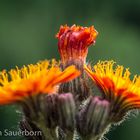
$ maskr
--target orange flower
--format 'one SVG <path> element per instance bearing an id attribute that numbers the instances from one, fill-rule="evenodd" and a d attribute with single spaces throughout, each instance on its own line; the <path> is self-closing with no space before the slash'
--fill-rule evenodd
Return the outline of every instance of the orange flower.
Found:
<path id="1" fill-rule="evenodd" d="M 88 74 L 93 80 L 96 84 L 101 90 L 103 94 L 103 97 L 108 100 L 112 103 L 113 110 L 115 110 L 119 112 L 120 114 L 132 109 L 140 108 L 140 77 L 135 76 L 133 80 L 131 81 L 130 77 L 130 73 L 128 69 L 125 69 L 124 71 L 124 67 L 118 65 L 114 70 L 114 66 L 115 62 L 111 61 L 104 61 L 97 63 L 94 67 L 94 71 L 92 71 L 86 66 L 84 66 L 85 69 Z"/>
<path id="2" fill-rule="evenodd" d="M 19 69 L 18 67 L 15 69 L 13 69 L 7 73 L 6 71 L 2 71 L 0 74 L 0 104 L 6 104 L 13 103 L 15 102 L 24 100 L 25 98 L 29 96 L 33 96 L 39 94 L 57 93 L 57 85 L 60 83 L 66 82 L 71 80 L 76 77 L 80 75 L 80 72 L 73 66 L 71 66 L 66 69 L 62 72 L 59 67 L 59 64 L 54 60 L 51 61 L 53 62 L 50 62 L 46 60 L 47 61 L 42 61 L 34 65 L 32 64 L 27 66 L 23 66 L 23 68 Z"/>
<path id="3" fill-rule="evenodd" d="M 85 62 L 88 51 L 88 46 L 89 46 L 93 43 L 95 43 L 95 40 L 98 33 L 97 32 L 94 28 L 93 26 L 89 27 L 85 27 L 79 26 L 74 25 L 70 27 L 66 25 L 65 26 L 61 26 L 59 31 L 56 36 L 58 39 L 58 47 L 62 63 L 67 63 L 68 61 L 75 60 L 80 60 L 84 62 Z"/>

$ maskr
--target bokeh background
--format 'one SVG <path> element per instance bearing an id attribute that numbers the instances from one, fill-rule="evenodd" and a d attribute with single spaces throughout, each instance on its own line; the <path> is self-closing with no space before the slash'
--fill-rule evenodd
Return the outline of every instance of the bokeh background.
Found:
<path id="1" fill-rule="evenodd" d="M 80 0 L 0 0 L 0 70 L 4 69 L 8 70 L 16 66 L 16 65 L 20 67 L 25 64 L 35 63 L 39 60 L 54 58 L 59 59 L 57 48 L 57 40 L 55 39 L 55 35 L 59 29 L 59 26 L 65 24 L 71 25 L 76 24 L 84 26 L 89 26 L 94 25 L 99 33 L 95 46 L 90 47 L 88 59 L 95 63 L 99 60 L 108 60 L 113 59 L 119 64 L 130 68 L 132 75 L 136 74 L 140 74 L 140 0 Z M 113 128 L 109 134 L 106 137 L 111 140 L 140 140 L 140 115 L 137 115 L 137 117 L 131 117 L 120 126 Z M 4 107 L 0 107 L 0 131 L 3 131 L 4 129 L 15 130 L 17 129 L 18 121 L 20 117 L 18 113 L 16 113 L 16 106 L 6 106 Z M 1 137 L 0 135 L 0 140 L 11 140 L 24 139 L 17 137 Z"/>

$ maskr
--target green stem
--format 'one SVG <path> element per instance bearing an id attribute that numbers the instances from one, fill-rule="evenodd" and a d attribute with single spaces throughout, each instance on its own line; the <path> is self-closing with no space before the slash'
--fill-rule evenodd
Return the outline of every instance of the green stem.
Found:
<path id="1" fill-rule="evenodd" d="M 102 136 L 98 135 L 99 136 L 91 136 L 83 137 L 82 140 L 100 140 Z"/>
<path id="2" fill-rule="evenodd" d="M 108 132 L 110 128 L 111 124 L 110 125 L 108 121 L 106 125 L 106 126 L 100 133 L 96 134 L 93 135 L 93 134 L 86 136 L 79 136 L 82 138 L 79 140 L 101 140 L 104 135 L 104 133 L 105 135 L 107 131 Z"/>
<path id="3" fill-rule="evenodd" d="M 43 134 L 45 138 L 45 140 L 57 140 L 55 132 L 55 129 L 50 129 L 46 127 L 45 122 L 45 121 L 42 115 L 40 114 L 37 120 L 36 118 L 33 122 L 35 124 L 36 124 L 39 129 L 42 130 Z"/>
<path id="4" fill-rule="evenodd" d="M 66 140 L 73 140 L 73 134 L 75 134 L 69 131 L 67 131 L 66 136 Z"/>

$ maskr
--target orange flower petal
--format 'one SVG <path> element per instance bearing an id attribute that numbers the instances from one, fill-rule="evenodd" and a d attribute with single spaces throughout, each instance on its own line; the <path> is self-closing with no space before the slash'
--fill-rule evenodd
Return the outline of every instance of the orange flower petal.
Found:
<path id="1" fill-rule="evenodd" d="M 116 66 L 115 70 L 114 68 L 114 64 L 116 64 L 112 61 L 104 61 L 97 63 L 94 67 L 94 72 L 85 65 L 84 68 L 87 73 L 97 85 L 103 92 L 105 98 L 116 104 L 119 104 L 122 111 L 124 108 L 125 110 L 135 108 L 139 108 L 140 106 L 140 77 L 136 78 L 136 75 L 132 81 L 130 79 L 130 73 L 128 69 L 124 70 L 123 66 Z"/>
<path id="2" fill-rule="evenodd" d="M 59 31 L 56 36 L 58 39 L 58 47 L 61 58 L 62 63 L 65 63 L 69 61 L 79 59 L 84 62 L 86 58 L 88 50 L 88 48 L 91 44 L 95 43 L 96 38 L 98 33 L 97 32 L 93 26 L 89 27 L 85 27 L 79 26 L 74 25 L 70 27 L 66 25 L 65 26 L 61 26 Z"/>
<path id="3" fill-rule="evenodd" d="M 57 85 L 60 83 L 69 81 L 75 78 L 80 75 L 80 72 L 74 67 L 76 66 L 71 66 L 66 69 L 63 71 L 60 70 L 59 65 L 56 61 L 52 60 L 52 62 L 47 61 L 43 61 L 38 63 L 34 65 L 33 64 L 26 66 L 28 67 L 24 66 L 23 68 L 19 69 L 18 68 L 14 69 L 7 73 L 4 71 L 0 73 L 0 85 L 1 83 L 0 90 L 0 104 L 4 104 L 13 103 L 20 100 L 22 101 L 25 97 L 37 95 L 35 94 L 45 94 L 55 92 L 56 94 L 57 90 Z"/>

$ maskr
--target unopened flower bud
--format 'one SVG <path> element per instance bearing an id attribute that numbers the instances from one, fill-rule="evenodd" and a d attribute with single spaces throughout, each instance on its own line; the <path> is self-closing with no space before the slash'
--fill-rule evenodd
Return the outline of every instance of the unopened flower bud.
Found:
<path id="1" fill-rule="evenodd" d="M 76 121 L 77 119 L 77 128 L 78 132 L 82 135 L 80 136 L 88 137 L 92 136 L 96 137 L 97 136 L 101 134 L 99 133 L 103 133 L 103 132 L 107 126 L 108 124 L 109 113 L 110 105 L 108 101 L 100 98 L 101 97 L 92 97 L 90 101 L 86 107 L 81 110 L 77 116 Z"/>
<path id="2" fill-rule="evenodd" d="M 65 26 L 61 26 L 59 31 L 56 36 L 58 39 L 58 48 L 60 55 L 63 67 L 66 67 L 73 64 L 77 66 L 77 68 L 81 68 L 83 67 L 83 63 L 85 63 L 87 54 L 88 52 L 88 47 L 92 44 L 94 44 L 98 33 L 97 32 L 93 26 L 89 27 L 85 27 L 79 26 L 74 25 L 70 27 L 66 25 Z"/>
<path id="3" fill-rule="evenodd" d="M 46 120 L 46 124 L 48 128 L 53 128 L 57 126 L 58 119 L 57 108 L 57 99 L 58 95 L 57 94 L 54 94 L 46 96 L 44 106 L 44 115 Z"/>
<path id="4" fill-rule="evenodd" d="M 64 131 L 65 129 L 68 130 L 72 131 L 74 130 L 74 126 L 75 120 L 74 122 L 75 112 L 75 104 L 73 96 L 71 93 L 65 93 L 67 94 L 63 93 L 65 94 L 60 94 L 58 97 L 58 109 L 59 121 L 59 125 Z"/>

